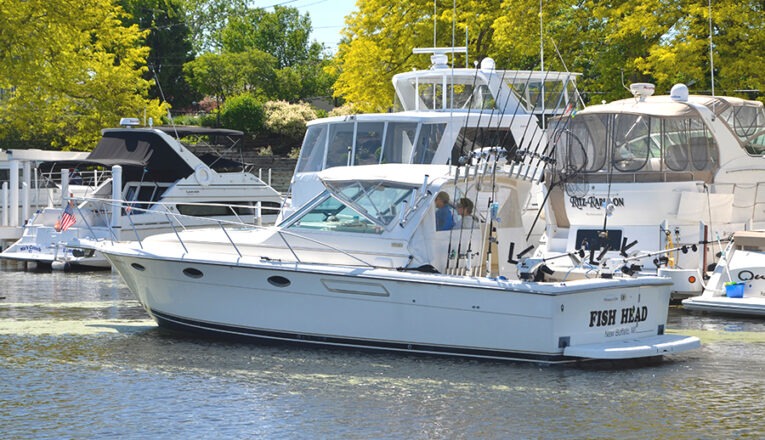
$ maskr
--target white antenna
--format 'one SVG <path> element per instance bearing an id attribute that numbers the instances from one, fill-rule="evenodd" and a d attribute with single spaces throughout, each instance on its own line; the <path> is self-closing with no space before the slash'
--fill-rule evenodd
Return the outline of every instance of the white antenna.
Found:
<path id="1" fill-rule="evenodd" d="M 709 0 L 709 35 L 710 57 L 710 64 L 711 86 L 711 92 L 712 96 L 715 96 L 714 83 L 714 72 L 713 49 L 713 33 L 712 10 L 712 0 Z"/>

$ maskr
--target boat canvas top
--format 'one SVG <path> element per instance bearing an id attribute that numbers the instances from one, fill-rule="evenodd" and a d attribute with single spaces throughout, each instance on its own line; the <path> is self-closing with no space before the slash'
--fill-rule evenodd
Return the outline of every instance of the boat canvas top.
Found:
<path id="1" fill-rule="evenodd" d="M 644 99 L 629 98 L 617 100 L 605 104 L 589 106 L 577 112 L 578 115 L 605 113 L 627 113 L 667 117 L 686 117 L 691 114 L 696 113 L 703 107 L 708 109 L 718 115 L 733 106 L 738 107 L 751 107 L 755 109 L 763 107 L 763 103 L 734 97 L 722 96 L 690 95 L 684 100 L 673 99 L 670 95 L 649 96 Z"/>

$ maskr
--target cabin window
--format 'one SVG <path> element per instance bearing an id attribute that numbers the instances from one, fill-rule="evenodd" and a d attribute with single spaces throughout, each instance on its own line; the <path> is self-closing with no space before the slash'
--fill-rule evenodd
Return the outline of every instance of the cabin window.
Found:
<path id="1" fill-rule="evenodd" d="M 382 153 L 383 139 L 385 124 L 381 122 L 358 122 L 357 132 L 353 163 L 356 165 L 378 164 Z"/>
<path id="2" fill-rule="evenodd" d="M 322 170 L 324 155 L 326 144 L 328 125 L 322 124 L 312 126 L 307 129 L 301 149 L 300 155 L 296 169 L 297 172 L 313 172 Z"/>
<path id="3" fill-rule="evenodd" d="M 745 150 L 749 155 L 756 156 L 762 156 L 765 152 L 765 110 L 762 106 L 752 105 L 745 103 L 742 105 L 732 105 L 721 112 L 720 117 L 727 123 L 742 142 Z"/>
<path id="4" fill-rule="evenodd" d="M 407 122 L 392 122 L 388 124 L 384 141 L 384 146 L 380 163 L 409 163 L 413 147 L 418 124 Z"/>
<path id="5" fill-rule="evenodd" d="M 508 151 L 515 151 L 517 145 L 510 129 L 506 127 L 493 127 L 489 128 L 463 127 L 460 131 L 455 143 L 452 148 L 451 163 L 457 165 L 460 157 L 465 155 L 471 151 L 489 147 L 501 146 L 505 147 Z"/>
<path id="6" fill-rule="evenodd" d="M 253 216 L 257 214 L 257 207 L 255 203 L 237 202 L 201 202 L 198 204 L 177 204 L 176 207 L 180 214 L 185 215 L 199 217 L 215 217 L 232 216 L 236 214 L 238 216 Z M 260 203 L 262 215 L 271 215 L 278 214 L 281 207 L 279 202 L 264 201 Z"/>
<path id="7" fill-rule="evenodd" d="M 325 168 L 330 168 L 336 166 L 346 166 L 350 165 L 350 155 L 352 151 L 355 126 L 355 122 L 330 124 L 329 135 L 329 141 L 327 151 Z"/>
<path id="8" fill-rule="evenodd" d="M 491 109 L 495 107 L 495 102 L 492 93 L 486 84 L 453 84 L 447 81 L 444 88 L 444 77 L 440 76 L 432 78 L 419 78 L 419 80 L 410 79 L 410 84 L 413 89 L 417 86 L 417 94 L 419 98 L 418 110 L 474 109 Z M 449 105 L 453 99 L 453 105 Z"/>
<path id="9" fill-rule="evenodd" d="M 666 171 L 688 172 L 714 170 L 718 164 L 719 150 L 714 138 L 701 119 L 682 117 L 661 117 L 632 114 L 593 114 L 591 115 L 579 115 L 570 121 L 569 129 L 560 136 L 556 149 L 558 168 L 570 172 L 582 172 L 612 171 L 627 172 Z"/>
<path id="10" fill-rule="evenodd" d="M 614 130 L 612 154 L 614 166 L 618 171 L 634 172 L 644 168 L 650 157 L 660 157 L 660 153 L 657 146 L 652 146 L 650 136 L 649 117 L 641 115 L 621 114 L 614 117 Z"/>
<path id="11" fill-rule="evenodd" d="M 431 164 L 437 150 L 445 129 L 446 124 L 423 124 L 421 128 L 416 148 L 412 162 L 416 164 Z"/>
<path id="12" fill-rule="evenodd" d="M 152 202 L 158 202 L 170 184 L 157 184 L 153 183 L 130 183 L 126 185 L 124 193 L 124 198 L 126 206 L 126 212 L 130 211 L 132 215 L 142 214 L 147 210 L 153 207 Z"/>
<path id="13" fill-rule="evenodd" d="M 606 149 L 607 115 L 582 115 L 570 120 L 569 130 L 561 132 L 555 152 L 558 167 L 567 173 L 588 172 L 598 171 L 605 167 L 606 161 Z"/>

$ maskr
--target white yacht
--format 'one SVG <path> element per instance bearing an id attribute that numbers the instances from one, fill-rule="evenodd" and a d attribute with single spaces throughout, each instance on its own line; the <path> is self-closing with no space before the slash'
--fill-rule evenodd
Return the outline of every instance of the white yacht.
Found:
<path id="1" fill-rule="evenodd" d="M 474 167 L 388 164 L 330 168 L 317 174 L 324 190 L 275 227 L 250 229 L 219 227 L 152 236 L 138 242 L 102 242 L 95 245 L 108 258 L 147 311 L 162 327 L 252 339 L 406 352 L 555 363 L 597 359 L 655 358 L 699 347 L 699 338 L 665 333 L 671 280 L 659 277 L 584 280 L 548 283 L 507 279 L 516 269 L 496 247 L 497 242 L 512 242 L 525 234 L 520 208 L 532 187 L 533 178 L 518 178 L 505 171 L 497 150 L 477 157 Z M 435 201 L 446 193 L 452 199 L 468 199 L 477 207 L 492 199 L 491 206 L 461 226 L 439 231 Z"/>
<path id="2" fill-rule="evenodd" d="M 681 84 L 674 86 L 670 95 L 653 96 L 654 88 L 649 84 L 635 84 L 632 88 L 635 97 L 601 105 L 590 106 L 578 112 L 551 135 L 555 142 L 556 165 L 548 170 L 545 181 L 547 227 L 541 244 L 529 265 L 541 267 L 540 277 L 559 280 L 614 272 L 659 274 L 674 279 L 673 296 L 684 297 L 700 294 L 706 271 L 715 264 L 716 240 L 738 231 L 765 227 L 765 113 L 762 103 L 730 97 L 689 95 L 687 87 Z"/>
<path id="3" fill-rule="evenodd" d="M 367 114 L 325 118 L 309 122 L 291 185 L 291 207 L 283 211 L 286 216 L 310 200 L 323 189 L 317 177 L 318 172 L 331 167 L 394 163 L 403 164 L 447 164 L 458 165 L 474 151 L 492 147 L 502 147 L 512 154 L 526 157 L 527 168 L 516 171 L 522 175 L 539 173 L 545 164 L 540 158 L 548 144 L 543 128 L 550 117 L 568 114 L 579 106 L 580 100 L 576 87 L 577 72 L 498 70 L 492 58 L 485 58 L 478 68 L 454 68 L 447 64 L 449 54 L 465 48 L 429 48 L 413 50 L 417 54 L 432 53 L 430 69 L 399 73 L 392 78 L 395 92 L 395 111 L 389 113 Z M 537 189 L 523 205 L 528 230 L 537 216 L 541 189 Z M 536 243 L 544 222 L 540 221 L 530 240 Z"/>
<path id="4" fill-rule="evenodd" d="M 198 158 L 173 136 L 241 136 L 242 132 L 195 127 L 171 127 L 137 128 L 137 120 L 125 120 L 126 128 L 105 129 L 97 146 L 86 158 L 72 163 L 72 168 L 64 168 L 62 190 L 69 195 L 69 170 L 75 167 L 105 167 L 111 171 L 111 178 L 104 181 L 87 197 L 67 197 L 63 206 L 71 205 L 67 214 L 74 216 L 75 224 L 62 226 L 65 208 L 47 208 L 37 211 L 25 225 L 21 238 L 0 253 L 0 258 L 32 262 L 60 268 L 75 266 L 108 267 L 108 261 L 99 254 L 79 246 L 79 241 L 139 239 L 149 235 L 172 230 L 178 216 L 190 216 L 184 222 L 185 228 L 205 223 L 203 219 L 209 217 L 244 221 L 273 223 L 283 200 L 279 193 L 252 174 L 243 171 L 219 172 Z"/>
<path id="5" fill-rule="evenodd" d="M 710 279 L 707 281 L 702 295 L 685 299 L 681 302 L 684 308 L 715 313 L 760 316 L 765 316 L 765 231 L 739 231 L 734 234 L 721 253 L 721 257 Z"/>

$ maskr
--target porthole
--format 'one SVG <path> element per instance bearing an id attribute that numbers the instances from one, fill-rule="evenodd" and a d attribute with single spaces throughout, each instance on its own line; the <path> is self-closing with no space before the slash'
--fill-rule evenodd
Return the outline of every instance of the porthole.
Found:
<path id="1" fill-rule="evenodd" d="M 272 285 L 278 287 L 286 287 L 290 285 L 292 283 L 287 278 L 280 276 L 272 276 L 267 279 L 267 281 Z"/>
<path id="2" fill-rule="evenodd" d="M 138 263 L 131 263 L 131 267 L 139 271 L 144 271 L 145 269 L 146 268 L 142 265 Z"/>
<path id="3" fill-rule="evenodd" d="M 203 277 L 203 273 L 199 270 L 194 268 L 187 268 L 183 270 L 183 273 L 188 277 L 197 279 Z"/>

